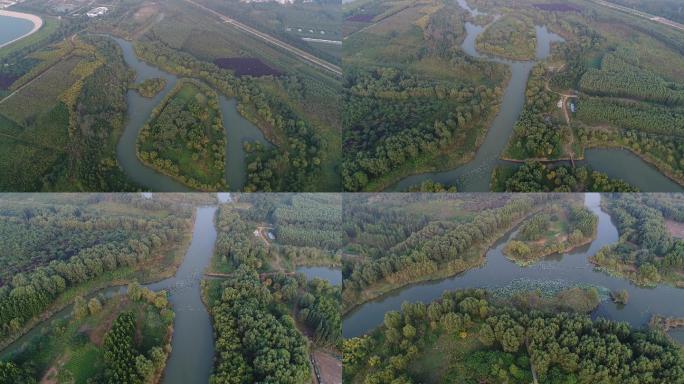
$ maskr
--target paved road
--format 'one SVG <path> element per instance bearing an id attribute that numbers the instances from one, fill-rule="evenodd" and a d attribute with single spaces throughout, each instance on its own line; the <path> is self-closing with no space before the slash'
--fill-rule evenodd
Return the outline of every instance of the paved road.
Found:
<path id="1" fill-rule="evenodd" d="M 633 15 L 653 21 L 672 28 L 682 31 L 684 31 L 684 25 L 681 24 L 668 19 L 630 8 L 615 4 L 607 1 L 599 0 L 591 0 L 596 3 L 607 7 L 625 12 Z"/>
<path id="2" fill-rule="evenodd" d="M 197 3 L 191 0 L 184 0 L 200 8 L 217 16 L 225 22 L 244 32 L 248 33 L 278 47 L 286 50 L 309 63 L 322 68 L 338 76 L 342 76 L 342 71 L 340 67 L 330 63 L 304 51 L 281 41 L 271 36 L 239 22 L 205 6 Z"/>

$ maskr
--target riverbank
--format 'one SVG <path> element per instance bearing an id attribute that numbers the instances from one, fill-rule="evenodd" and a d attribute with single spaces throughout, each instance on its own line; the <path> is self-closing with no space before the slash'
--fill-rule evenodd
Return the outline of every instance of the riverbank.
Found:
<path id="1" fill-rule="evenodd" d="M 368 288 L 356 296 L 355 300 L 349 302 L 345 302 L 344 297 L 341 307 L 341 315 L 344 317 L 366 303 L 374 300 L 411 285 L 450 278 L 458 275 L 472 269 L 483 266 L 486 262 L 486 256 L 491 247 L 505 237 L 510 235 L 518 226 L 530 217 L 546 207 L 544 203 L 540 206 L 536 207 L 526 215 L 512 222 L 508 228 L 498 231 L 492 236 L 484 242 L 470 249 L 469 254 L 477 254 L 477 259 L 469 263 L 460 259 L 441 264 L 435 266 L 434 272 L 424 275 L 419 278 L 406 282 L 396 283 L 384 282 Z M 463 259 L 469 259 L 466 255 Z"/>
<path id="2" fill-rule="evenodd" d="M 474 129 L 476 136 L 472 147 L 464 147 L 463 143 L 455 142 L 434 156 L 420 158 L 415 161 L 400 168 L 392 170 L 382 177 L 369 182 L 363 191 L 368 192 L 379 191 L 398 192 L 394 189 L 405 179 L 429 173 L 436 173 L 447 172 L 465 165 L 475 160 L 478 151 L 485 141 L 489 128 L 501 111 L 502 102 L 498 102 L 492 109 L 490 114 L 487 119 L 478 124 Z M 511 71 L 507 69 L 506 80 L 501 84 L 505 90 L 511 81 L 512 75 Z M 456 180 L 454 180 L 450 183 L 442 183 L 446 185 L 453 185 Z M 397 189 L 404 189 L 400 187 Z"/>
<path id="3" fill-rule="evenodd" d="M 567 209 L 571 207 L 552 207 L 552 209 L 548 214 L 559 218 L 554 220 L 547 217 L 540 237 L 534 240 L 525 240 L 517 235 L 503 247 L 502 252 L 505 257 L 521 267 L 527 267 L 537 263 L 542 259 L 551 255 L 568 253 L 574 250 L 591 243 L 596 239 L 598 231 L 597 230 L 598 222 L 594 221 L 591 235 L 586 235 L 578 230 L 571 230 L 570 225 L 570 220 Z M 523 227 L 522 233 L 526 225 L 532 225 L 531 221 L 527 221 Z M 534 216 L 539 219 L 542 216 Z"/>
<path id="4" fill-rule="evenodd" d="M 164 247 L 157 252 L 157 257 L 153 257 L 150 261 L 136 267 L 117 271 L 101 276 L 94 280 L 64 292 L 46 311 L 27 322 L 25 326 L 12 337 L 0 342 L 0 355 L 4 354 L 12 345 L 41 325 L 52 320 L 59 313 L 69 308 L 77 297 L 91 298 L 104 291 L 124 287 L 137 280 L 146 285 L 160 282 L 173 276 L 182 262 L 193 233 L 196 213 L 193 213 L 191 231 L 183 237 L 179 246 L 173 254 L 171 264 L 164 268 L 154 277 L 146 277 L 150 270 L 170 252 L 170 247 Z"/>
<path id="5" fill-rule="evenodd" d="M 18 12 L 4 10 L 0 10 L 0 16 L 4 16 L 26 20 L 27 20 L 33 23 L 33 27 L 30 31 L 23 35 L 10 41 L 0 44 L 0 49 L 11 44 L 20 40 L 38 31 L 43 25 L 43 20 L 38 16 L 30 14 Z"/>

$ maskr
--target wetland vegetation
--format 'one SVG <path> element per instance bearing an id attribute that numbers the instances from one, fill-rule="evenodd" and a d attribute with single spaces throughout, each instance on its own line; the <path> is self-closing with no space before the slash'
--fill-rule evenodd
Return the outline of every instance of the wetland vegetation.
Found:
<path id="1" fill-rule="evenodd" d="M 4 147 L 0 172 L 0 186 L 7 191 L 127 191 L 139 189 L 164 190 L 173 183 L 147 183 L 123 165 L 134 160 L 118 158 L 116 148 L 128 121 L 138 121 L 140 116 L 130 116 L 131 106 L 127 104 L 127 89 L 135 88 L 148 98 L 165 88 L 159 79 L 146 78 L 146 68 L 138 68 L 144 73 L 130 73 L 121 56 L 121 49 L 105 34 L 131 40 L 141 58 L 170 74 L 203 82 L 221 97 L 236 98 L 239 113 L 264 134 L 272 146 L 257 144 L 248 139 L 238 138 L 247 150 L 225 153 L 227 148 L 208 148 L 209 153 L 223 151 L 221 158 L 210 156 L 196 159 L 191 171 L 152 164 L 153 168 L 182 181 L 176 187 L 210 190 L 230 188 L 224 169 L 236 170 L 221 159 L 241 164 L 247 180 L 232 189 L 255 191 L 340 190 L 339 171 L 340 145 L 337 79 L 268 43 L 220 21 L 216 15 L 185 0 L 160 3 L 145 1 L 115 1 L 105 15 L 94 19 L 76 14 L 54 4 L 28 0 L 20 6 L 47 18 L 45 26 L 34 35 L 0 50 L 0 81 L 7 90 L 0 91 L 0 146 Z M 216 66 L 214 61 L 225 58 L 258 60 L 279 73 L 253 73 L 249 76 Z M 327 5 L 304 5 L 314 12 L 327 7 L 326 17 L 336 18 Z M 220 124 L 227 130 L 241 123 L 228 119 Z M 310 44 L 296 37 L 299 46 Z M 241 3 L 239 7 L 252 8 L 250 4 Z M 145 81 L 135 84 L 137 75 Z"/>

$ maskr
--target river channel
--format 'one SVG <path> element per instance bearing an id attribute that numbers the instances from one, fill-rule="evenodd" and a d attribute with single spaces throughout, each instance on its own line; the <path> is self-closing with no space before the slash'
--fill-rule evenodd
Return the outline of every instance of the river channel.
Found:
<path id="1" fill-rule="evenodd" d="M 175 313 L 172 351 L 167 362 L 162 383 L 167 384 L 207 384 L 212 371 L 214 359 L 214 347 L 213 330 L 210 317 L 204 304 L 201 299 L 200 283 L 205 269 L 209 266 L 213 255 L 217 234 L 214 223 L 214 219 L 217 209 L 216 205 L 197 209 L 192 238 L 190 245 L 181 264 L 173 277 L 144 286 L 154 291 L 166 290 L 169 294 L 169 300 Z M 5 359 L 21 351 L 26 345 L 37 337 L 41 337 L 51 329 L 54 320 L 68 319 L 73 313 L 73 306 L 69 305 L 32 329 L 10 346 L 0 352 L 0 358 Z M 328 281 L 334 285 L 341 285 L 341 273 L 339 269 L 324 267 L 300 267 L 296 271 L 306 275 L 307 279 L 317 277 Z M 125 286 L 106 288 L 89 297 L 100 295 L 107 297 L 117 294 L 123 294 L 127 291 Z M 223 204 L 233 202 L 229 194 L 219 194 L 219 202 Z"/>
<path id="2" fill-rule="evenodd" d="M 490 55 L 479 54 L 476 49 L 476 39 L 487 27 L 466 22 L 466 36 L 461 47 L 466 54 L 475 58 L 507 65 L 511 72 L 511 78 L 505 90 L 500 110 L 487 132 L 482 144 L 471 161 L 454 169 L 438 172 L 431 172 L 412 175 L 401 180 L 390 187 L 387 191 L 403 191 L 426 180 L 430 180 L 447 185 L 455 184 L 460 192 L 480 192 L 489 191 L 492 172 L 497 165 L 507 164 L 499 158 L 511 136 L 514 127 L 524 106 L 527 81 L 531 70 L 538 61 L 545 60 L 550 54 L 552 44 L 565 41 L 562 37 L 549 31 L 545 26 L 535 26 L 537 42 L 536 53 L 536 61 L 513 61 Z M 661 192 L 684 191 L 683 187 L 674 182 L 637 156 L 624 149 L 607 148 L 603 149 L 586 149 L 585 159 L 581 164 L 590 166 L 594 170 L 606 173 L 611 177 L 623 179 L 643 192 L 656 191 Z M 457 0 L 457 3 L 474 17 L 485 14 L 469 7 L 466 0 Z"/>
<path id="3" fill-rule="evenodd" d="M 486 254 L 486 260 L 484 265 L 449 278 L 411 285 L 397 290 L 375 300 L 363 304 L 343 318 L 343 336 L 348 338 L 366 334 L 382 323 L 386 312 L 401 309 L 402 302 L 420 302 L 429 303 L 439 298 L 444 291 L 469 288 L 484 288 L 493 289 L 505 287 L 517 282 L 526 281 L 536 282 L 555 281 L 567 284 L 590 284 L 606 290 L 627 290 L 629 297 L 629 303 L 622 307 L 609 300 L 603 300 L 591 316 L 627 322 L 636 327 L 641 327 L 647 324 L 652 314 L 671 316 L 684 317 L 684 290 L 661 284 L 655 288 L 644 288 L 633 285 L 628 280 L 611 276 L 595 270 L 587 259 L 601 248 L 618 240 L 618 232 L 609 215 L 600 208 L 600 194 L 585 194 L 585 204 L 598 218 L 597 237 L 593 242 L 566 254 L 548 256 L 538 263 L 528 267 L 520 267 L 505 257 L 502 252 L 503 247 L 515 234 L 517 228 L 504 235 Z M 684 344 L 684 332 L 673 332 L 672 336 Z"/>
<path id="4" fill-rule="evenodd" d="M 152 111 L 176 85 L 178 77 L 150 65 L 139 59 L 135 54 L 133 44 L 123 39 L 112 37 L 122 49 L 124 59 L 128 67 L 136 72 L 135 84 L 138 84 L 145 80 L 155 78 L 164 78 L 167 82 L 165 88 L 153 98 L 146 98 L 142 96 L 135 90 L 129 90 L 126 97 L 128 106 L 127 119 L 124 131 L 117 145 L 117 158 L 125 173 L 138 184 L 151 191 L 168 192 L 188 192 L 190 188 L 170 177 L 160 173 L 146 166 L 136 156 L 136 141 L 142 127 L 148 120 Z M 220 95 L 219 106 L 221 110 L 226 137 L 226 178 L 230 191 L 239 191 L 243 189 L 246 179 L 245 151 L 242 144 L 247 141 L 257 141 L 266 146 L 271 146 L 258 128 L 238 114 L 236 100 Z"/>

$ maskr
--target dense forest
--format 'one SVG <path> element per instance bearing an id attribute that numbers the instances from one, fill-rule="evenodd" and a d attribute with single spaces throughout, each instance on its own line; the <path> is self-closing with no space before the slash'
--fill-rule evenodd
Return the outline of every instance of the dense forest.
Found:
<path id="1" fill-rule="evenodd" d="M 488 115 L 500 96 L 501 90 L 492 88 L 444 84 L 432 81 L 427 81 L 392 68 L 385 68 L 372 71 L 347 71 L 345 79 L 347 94 L 343 124 L 346 128 L 344 146 L 347 157 L 343 164 L 342 172 L 345 189 L 355 191 L 364 189 L 370 181 L 408 164 L 418 161 L 422 157 L 433 155 L 458 143 L 464 146 L 469 132 Z"/>
<path id="2" fill-rule="evenodd" d="M 595 320 L 585 314 L 572 311 L 531 311 L 511 306 L 510 301 L 503 301 L 482 290 L 469 290 L 445 293 L 440 300 L 430 303 L 403 304 L 401 312 L 387 312 L 383 325 L 368 336 L 346 340 L 344 344 L 344 378 L 351 383 L 401 383 L 405 384 L 423 382 L 429 377 L 438 382 L 482 383 L 486 382 L 509 383 L 528 383 L 534 381 L 553 384 L 597 382 L 611 384 L 636 383 L 684 383 L 684 358 L 679 347 L 659 331 L 636 330 L 625 324 L 599 318 Z M 425 371 L 425 367 L 416 366 L 415 362 L 423 362 L 431 367 L 438 366 L 445 369 Z M 575 290 L 573 295 L 580 295 L 582 291 Z M 444 352 L 433 351 L 444 348 Z"/>
<path id="3" fill-rule="evenodd" d="M 491 191 L 504 192 L 635 192 L 636 189 L 622 180 L 609 178 L 607 174 L 591 170 L 588 166 L 573 167 L 568 165 L 551 166 L 537 161 L 528 161 L 518 166 L 503 166 L 496 168 L 492 176 Z"/>
<path id="4" fill-rule="evenodd" d="M 143 162 L 156 169 L 180 180 L 194 189 L 209 191 L 222 190 L 226 189 L 225 170 L 225 154 L 226 142 L 221 114 L 219 109 L 218 94 L 201 82 L 185 79 L 178 82 L 176 86 L 152 113 L 149 122 L 142 127 L 137 140 L 137 155 Z"/>
<path id="5" fill-rule="evenodd" d="M 242 264 L 248 264 L 257 269 L 264 268 L 270 270 L 284 268 L 289 271 L 300 265 L 339 265 L 339 256 L 333 253 L 342 245 L 342 235 L 339 229 L 341 225 L 341 199 L 339 195 L 329 194 L 240 194 L 237 199 L 248 206 L 221 205 L 217 219 L 218 234 L 214 267 L 224 271 L 232 271 Z M 269 229 L 274 233 L 275 239 L 268 242 L 254 235 L 256 228 Z"/>
<path id="6" fill-rule="evenodd" d="M 165 88 L 167 82 L 166 79 L 160 78 L 151 78 L 153 79 L 148 79 L 137 85 L 131 86 L 137 90 L 140 95 L 144 97 L 150 98 L 154 97 Z"/>
<path id="7" fill-rule="evenodd" d="M 675 227 L 684 221 L 684 202 L 676 195 L 642 194 L 623 194 L 608 197 L 605 204 L 621 235 L 620 241 L 616 244 L 607 246 L 599 251 L 592 259 L 595 264 L 608 272 L 626 277 L 638 284 L 651 286 L 661 283 L 667 283 L 684 288 L 683 274 L 684 270 L 684 240 L 673 235 L 670 228 Z"/>
<path id="8" fill-rule="evenodd" d="M 296 329 L 294 319 L 288 314 L 278 310 L 273 294 L 260 280 L 257 271 L 243 264 L 237 270 L 234 278 L 227 279 L 221 284 L 222 294 L 210 309 L 213 319 L 216 336 L 217 359 L 214 373 L 211 378 L 210 383 L 231 383 L 272 382 L 298 384 L 310 380 L 311 370 L 309 366 L 305 339 Z"/>
<path id="9" fill-rule="evenodd" d="M 183 201 L 170 195 L 157 201 L 148 200 L 132 195 L 84 195 L 83 197 L 58 199 L 47 197 L 39 204 L 31 204 L 13 199 L 1 206 L 0 213 L 1 242 L 8 255 L 1 260 L 0 293 L 0 339 L 4 343 L 15 338 L 40 315 L 61 306 L 84 286 L 90 289 L 107 283 L 115 274 L 123 279 L 134 275 L 141 266 L 160 273 L 173 262 L 174 253 L 189 229 L 192 211 Z"/>
<path id="10" fill-rule="evenodd" d="M 671 106 L 684 105 L 684 86 L 667 82 L 654 72 L 638 67 L 638 63 L 632 63 L 635 59 L 628 50 L 621 50 L 603 55 L 600 69 L 591 68 L 586 71 L 579 84 L 580 89 L 584 92 L 594 95 L 604 96 L 621 97 L 653 102 Z"/>
<path id="11" fill-rule="evenodd" d="M 456 4 L 437 1 L 396 3 L 378 0 L 359 5 L 349 5 L 345 11 L 345 27 L 350 29 L 343 48 L 346 62 L 343 84 L 343 160 L 341 169 L 344 189 L 348 191 L 382 190 L 409 173 L 439 169 L 464 162 L 473 154 L 486 130 L 486 125 L 496 111 L 502 95 L 501 87 L 508 73 L 503 65 L 472 59 L 460 49 L 465 33 L 466 13 Z"/>
<path id="12" fill-rule="evenodd" d="M 565 124 L 561 124 L 551 111 L 556 108 L 555 103 L 557 97 L 546 88 L 546 71 L 544 66 L 540 64 L 534 67 L 529 77 L 526 89 L 526 101 L 520 116 L 513 129 L 513 134 L 504 152 L 502 157 L 521 160 L 530 159 L 554 159 L 560 157 L 564 153 L 563 143 L 570 138 L 571 134 Z"/>
<path id="13" fill-rule="evenodd" d="M 220 206 L 217 218 L 218 235 L 212 270 L 224 272 L 223 279 L 204 282 L 204 293 L 214 320 L 218 357 L 211 383 L 250 383 L 255 382 L 302 383 L 310 380 L 314 371 L 309 363 L 309 355 L 313 356 L 320 348 L 336 351 L 341 341 L 341 317 L 339 309 L 341 288 L 317 277 L 307 281 L 305 275 L 292 272 L 297 265 L 329 265 L 339 263 L 331 251 L 339 246 L 339 228 L 335 236 L 334 227 L 340 228 L 341 218 L 341 202 L 339 196 L 320 194 L 244 194 L 237 196 L 238 204 Z M 262 228 L 272 222 L 268 228 L 276 234 L 273 239 L 257 236 L 253 229 Z"/>
<path id="14" fill-rule="evenodd" d="M 391 234 L 402 236 L 402 231 L 417 225 L 411 232 L 404 232 L 406 237 L 390 247 L 380 248 L 373 258 L 364 257 L 357 261 L 351 260 L 346 263 L 343 270 L 344 281 L 343 306 L 345 310 L 369 299 L 369 295 L 376 295 L 407 284 L 438 276 L 448 276 L 474 267 L 481 263 L 483 255 L 487 247 L 515 224 L 536 210 L 543 206 L 545 202 L 559 198 L 555 195 L 530 195 L 512 197 L 502 205 L 491 209 L 481 209 L 470 214 L 460 220 L 435 220 L 423 225 L 420 220 L 407 224 L 402 223 L 402 215 L 398 214 L 393 220 L 400 219 L 396 225 L 390 220 L 391 225 L 387 225 L 384 221 L 378 222 L 378 226 L 387 226 Z M 352 223 L 364 220 L 372 210 L 364 212 L 364 208 L 353 206 L 348 208 L 350 217 L 344 221 Z M 361 225 L 373 228 L 374 219 L 369 223 L 345 224 L 345 229 L 352 242 L 357 235 L 356 229 Z M 376 240 L 388 239 L 386 235 L 381 237 L 375 236 Z M 358 232 L 358 238 L 364 238 L 363 232 Z M 354 211 L 362 208 L 361 214 Z"/>
<path id="15" fill-rule="evenodd" d="M 189 54 L 173 50 L 158 41 L 135 44 L 136 54 L 150 63 L 172 73 L 200 79 L 229 97 L 237 97 L 239 104 L 238 109 L 241 114 L 263 129 L 280 135 L 276 143 L 280 147 L 269 149 L 256 145 L 250 147 L 251 152 L 247 158 L 248 180 L 245 191 L 292 191 L 301 190 L 313 183 L 316 175 L 320 171 L 321 159 L 327 145 L 325 140 L 287 104 L 262 89 L 257 82 L 234 77 L 230 71 L 220 69 L 213 64 L 197 60 Z"/>

